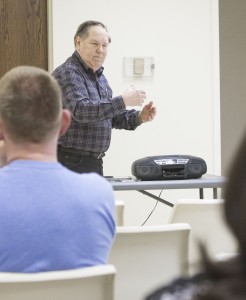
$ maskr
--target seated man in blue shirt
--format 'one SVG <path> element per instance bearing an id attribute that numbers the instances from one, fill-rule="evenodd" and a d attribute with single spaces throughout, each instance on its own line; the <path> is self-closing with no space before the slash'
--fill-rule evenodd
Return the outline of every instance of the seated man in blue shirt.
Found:
<path id="1" fill-rule="evenodd" d="M 65 133 L 70 124 L 70 112 L 62 107 L 60 87 L 54 78 L 45 71 L 35 67 L 20 66 L 13 69 L 5 74 L 0 81 L 0 141 L 4 146 L 3 153 L 5 165 L 0 169 L 0 271 L 9 272 L 34 272 L 71 269 L 102 264 L 106 263 L 115 233 L 114 210 L 114 197 L 112 187 L 107 180 L 95 173 L 85 174 L 78 174 L 61 165 L 57 160 L 57 141 L 59 136 Z"/>

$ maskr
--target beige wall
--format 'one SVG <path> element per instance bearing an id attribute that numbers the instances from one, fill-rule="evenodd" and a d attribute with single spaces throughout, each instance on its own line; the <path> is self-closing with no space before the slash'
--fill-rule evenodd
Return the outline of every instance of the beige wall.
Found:
<path id="1" fill-rule="evenodd" d="M 221 148 L 222 170 L 222 174 L 225 175 L 238 145 L 244 132 L 246 124 L 246 0 L 219 0 L 219 21 L 220 43 L 220 80 L 221 110 Z"/>
<path id="2" fill-rule="evenodd" d="M 53 8 L 51 28 L 53 32 L 53 68 L 63 62 L 73 51 L 73 36 L 79 24 L 88 19 L 96 19 L 105 23 L 109 30 L 112 40 L 107 58 L 104 65 L 106 74 L 115 96 L 132 84 L 138 88 L 146 89 L 149 101 L 153 100 L 158 112 L 155 120 L 151 123 L 143 125 L 134 132 L 113 130 L 113 134 L 111 146 L 104 160 L 105 175 L 124 176 L 131 176 L 131 165 L 134 160 L 151 155 L 186 154 L 203 157 L 207 163 L 209 173 L 220 175 L 220 116 L 219 89 L 218 4 L 217 0 L 154 0 L 150 1 L 128 0 L 83 1 L 79 0 L 53 0 Z M 126 224 L 141 224 L 155 205 L 156 201 L 137 192 L 116 192 L 116 198 L 126 201 Z M 153 57 L 155 65 L 153 77 L 124 77 L 123 72 L 123 57 Z M 178 198 L 197 198 L 199 194 L 198 190 L 192 191 L 162 191 L 162 198 L 173 201 Z M 169 212 L 169 207 L 159 203 L 148 224 L 157 224 L 165 222 L 165 217 Z M 205 192 L 206 197 L 211 196 Z M 154 193 L 159 194 L 160 190 Z"/>

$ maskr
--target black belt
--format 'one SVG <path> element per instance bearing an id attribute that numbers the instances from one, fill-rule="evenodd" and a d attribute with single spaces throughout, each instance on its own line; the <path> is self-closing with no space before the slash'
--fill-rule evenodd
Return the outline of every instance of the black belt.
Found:
<path id="1" fill-rule="evenodd" d="M 105 153 L 104 152 L 98 153 L 100 152 L 94 152 L 81 150 L 73 148 L 67 148 L 60 145 L 58 145 L 58 150 L 61 154 L 62 152 L 67 153 L 71 153 L 83 155 L 93 157 L 97 159 L 102 159 L 105 155 Z"/>

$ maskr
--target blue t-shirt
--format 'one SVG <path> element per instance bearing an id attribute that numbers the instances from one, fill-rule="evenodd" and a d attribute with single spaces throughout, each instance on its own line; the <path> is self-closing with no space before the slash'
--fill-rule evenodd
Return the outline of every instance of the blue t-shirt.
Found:
<path id="1" fill-rule="evenodd" d="M 16 160 L 0 169 L 0 271 L 11 272 L 34 272 L 71 269 L 102 264 L 106 263 L 115 235 L 114 208 L 114 196 L 112 187 L 105 179 L 96 173 L 80 174 L 73 172 L 56 162 L 43 162 L 27 160 Z"/>

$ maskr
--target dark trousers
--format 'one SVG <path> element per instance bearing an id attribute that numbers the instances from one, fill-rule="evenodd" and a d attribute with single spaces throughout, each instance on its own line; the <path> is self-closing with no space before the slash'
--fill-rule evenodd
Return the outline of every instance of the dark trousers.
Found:
<path id="1" fill-rule="evenodd" d="M 98 173 L 98 174 L 103 176 L 103 161 L 102 159 L 98 159 L 94 157 L 82 154 L 76 153 L 71 153 L 70 151 L 66 151 L 66 149 L 58 147 L 58 161 L 63 165 L 69 169 L 78 173 L 88 173 L 93 172 Z"/>

